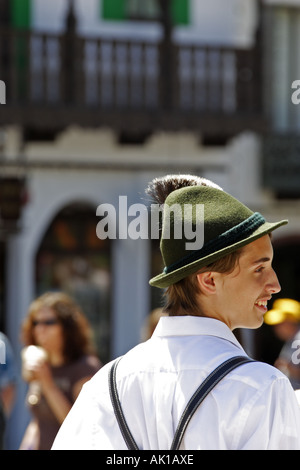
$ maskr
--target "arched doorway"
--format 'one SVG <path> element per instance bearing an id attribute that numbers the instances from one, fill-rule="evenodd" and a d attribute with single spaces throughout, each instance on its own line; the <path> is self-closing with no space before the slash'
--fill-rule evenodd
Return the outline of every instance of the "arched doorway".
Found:
<path id="1" fill-rule="evenodd" d="M 96 345 L 99 356 L 103 362 L 107 362 L 110 357 L 111 320 L 110 309 L 111 277 L 111 253 L 109 240 L 100 240 L 96 234 L 96 226 L 98 221 L 95 209 L 89 204 L 81 202 L 74 202 L 61 210 L 55 217 L 49 226 L 42 240 L 36 255 L 36 296 L 50 290 L 61 290 L 71 295 L 79 304 L 92 325 Z"/>

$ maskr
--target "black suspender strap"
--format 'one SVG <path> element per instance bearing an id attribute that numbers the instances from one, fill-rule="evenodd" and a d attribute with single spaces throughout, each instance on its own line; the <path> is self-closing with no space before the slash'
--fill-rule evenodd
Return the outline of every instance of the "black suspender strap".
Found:
<path id="1" fill-rule="evenodd" d="M 198 407 L 210 392 L 217 384 L 221 380 L 231 371 L 240 365 L 254 361 L 246 356 L 237 356 L 227 360 L 221 364 L 211 373 L 208 376 L 198 388 L 189 401 L 181 417 L 175 433 L 171 448 L 170 450 L 178 450 L 180 446 L 186 429 L 190 420 Z M 114 361 L 109 372 L 109 387 L 111 399 L 116 417 L 123 437 L 129 450 L 139 450 L 137 445 L 131 433 L 127 424 L 123 413 L 118 395 L 116 384 L 116 368 L 118 363 L 120 359 Z"/>
<path id="2" fill-rule="evenodd" d="M 114 412 L 116 417 L 122 434 L 127 446 L 129 450 L 139 450 L 138 446 L 137 446 L 128 426 L 124 416 L 118 394 L 116 383 L 116 370 L 118 363 L 122 357 L 121 357 L 114 361 L 111 368 L 109 372 L 109 387 L 110 395 L 113 406 Z"/>
<path id="3" fill-rule="evenodd" d="M 211 373 L 208 376 L 198 388 L 189 401 L 182 415 L 176 430 L 170 451 L 179 449 L 185 431 L 190 420 L 198 407 L 214 387 L 231 371 L 240 365 L 252 361 L 251 359 L 245 356 L 238 356 L 225 361 L 220 365 Z"/>

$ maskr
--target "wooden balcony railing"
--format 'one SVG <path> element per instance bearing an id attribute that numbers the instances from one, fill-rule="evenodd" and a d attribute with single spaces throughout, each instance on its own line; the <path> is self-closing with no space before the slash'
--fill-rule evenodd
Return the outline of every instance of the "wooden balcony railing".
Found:
<path id="1" fill-rule="evenodd" d="M 110 126 L 119 130 L 142 129 L 151 131 L 157 128 L 179 129 L 189 128 L 210 133 L 222 132 L 230 134 L 246 128 L 261 130 L 265 124 L 262 112 L 260 62 L 257 46 L 248 50 L 231 48 L 173 44 L 167 49 L 163 42 L 84 37 L 69 33 L 58 35 L 26 31 L 1 30 L 0 35 L 0 79 L 6 83 L 6 105 L 0 108 L 0 124 L 19 123 L 25 126 L 42 127 L 63 127 L 73 123 L 85 126 Z"/>

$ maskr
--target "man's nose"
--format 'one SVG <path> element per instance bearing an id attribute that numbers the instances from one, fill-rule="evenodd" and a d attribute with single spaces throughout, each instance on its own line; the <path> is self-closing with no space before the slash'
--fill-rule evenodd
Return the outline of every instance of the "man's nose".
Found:
<path id="1" fill-rule="evenodd" d="M 276 274 L 274 270 L 272 268 L 272 271 L 270 279 L 267 287 L 269 292 L 272 294 L 273 294 L 277 293 L 281 291 L 281 287 Z"/>

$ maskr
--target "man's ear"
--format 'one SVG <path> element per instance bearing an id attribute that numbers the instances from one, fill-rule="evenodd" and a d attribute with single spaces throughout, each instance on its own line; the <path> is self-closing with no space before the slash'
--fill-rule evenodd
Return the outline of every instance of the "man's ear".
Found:
<path id="1" fill-rule="evenodd" d="M 197 274 L 197 279 L 202 293 L 205 294 L 209 295 L 215 293 L 216 289 L 216 283 L 215 285 L 214 274 L 216 273 L 210 272 L 205 272 Z"/>

